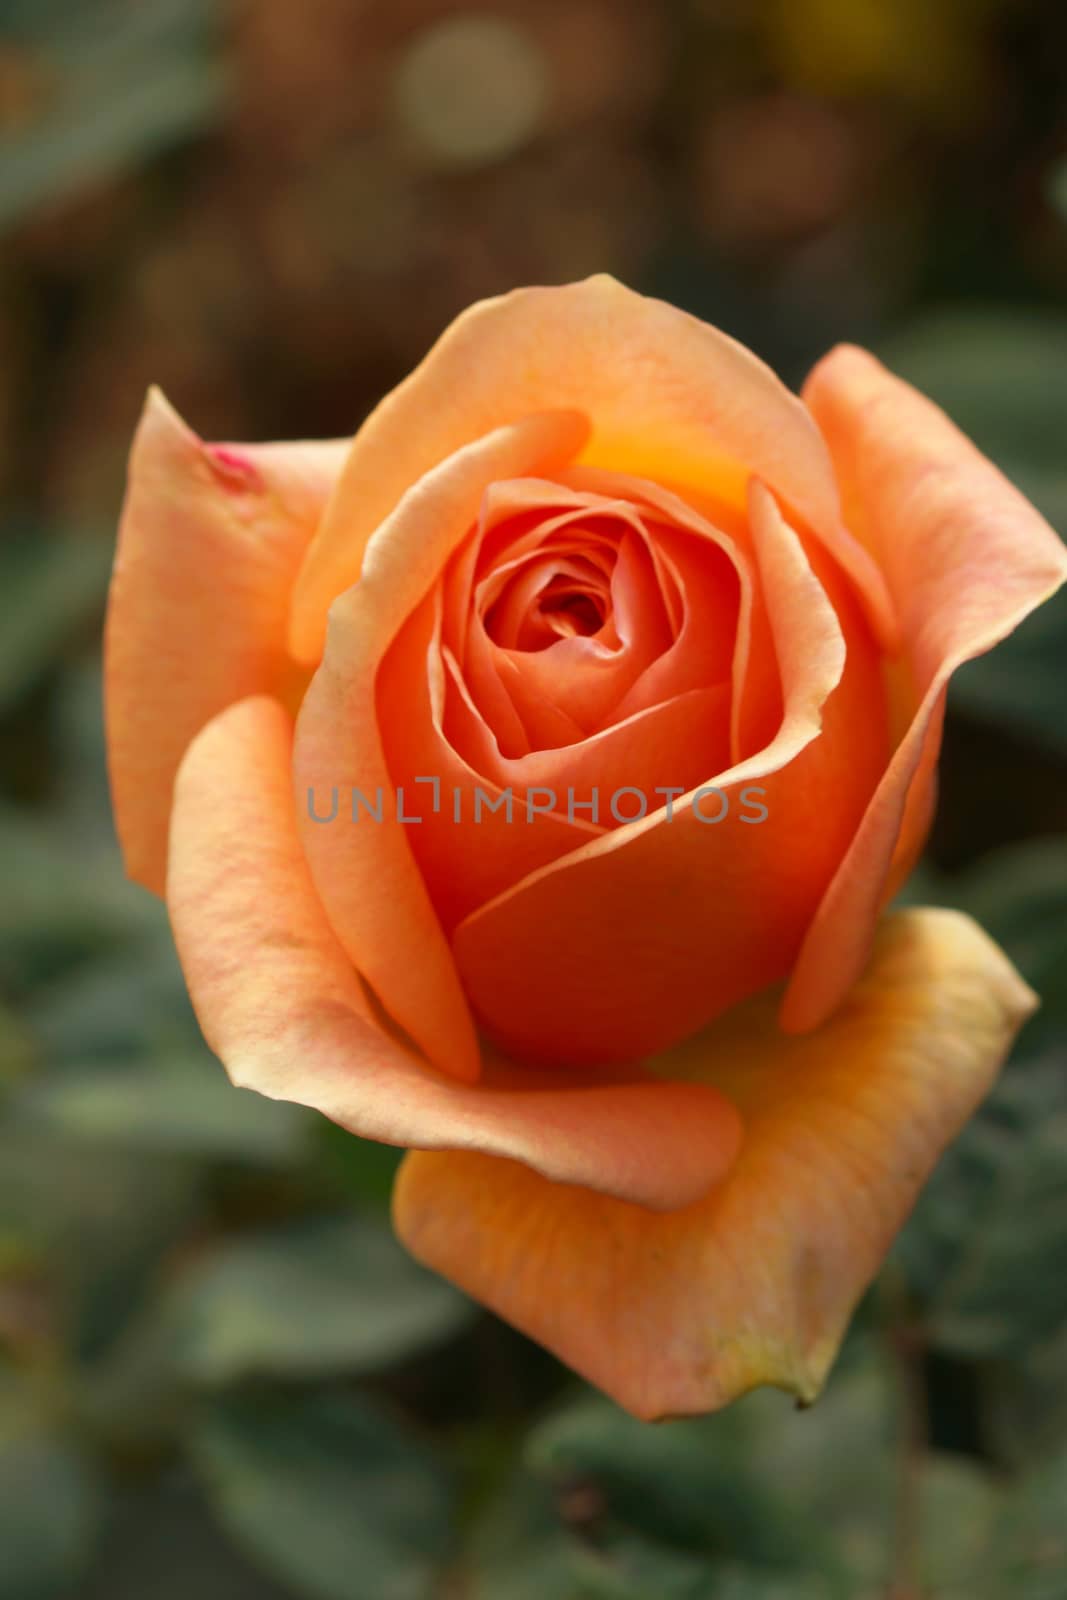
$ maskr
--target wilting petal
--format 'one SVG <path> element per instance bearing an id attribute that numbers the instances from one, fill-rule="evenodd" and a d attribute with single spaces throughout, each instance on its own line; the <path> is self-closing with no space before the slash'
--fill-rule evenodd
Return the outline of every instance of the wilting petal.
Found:
<path id="1" fill-rule="evenodd" d="M 203 444 L 179 418 L 158 390 L 150 391 L 133 446 L 108 615 L 106 646 L 106 688 L 109 761 L 117 828 L 130 875 L 159 894 L 163 891 L 172 785 L 181 756 L 194 734 L 223 707 L 252 693 L 283 693 L 290 665 L 286 652 L 288 606 L 296 573 L 351 442 L 218 447 Z"/>
<path id="2" fill-rule="evenodd" d="M 298 658 L 317 659 L 331 598 L 358 577 L 366 540 L 410 485 L 454 451 L 498 426 L 551 407 L 572 407 L 589 415 L 594 431 L 581 459 L 591 464 L 710 492 L 743 508 L 747 481 L 755 473 L 829 546 L 853 578 L 886 637 L 895 628 L 883 581 L 870 557 L 844 528 L 826 448 L 804 407 L 752 353 L 716 329 L 668 305 L 633 293 L 604 274 L 568 286 L 524 289 L 475 305 L 454 322 L 414 373 L 381 403 L 360 430 L 319 536 L 302 569 L 294 602 L 292 644 Z"/>
<path id="3" fill-rule="evenodd" d="M 818 1025 L 840 1000 L 867 959 L 879 910 L 917 860 L 929 821 L 946 686 L 954 670 L 1002 640 L 1067 578 L 1067 550 L 1038 512 L 933 404 L 860 350 L 841 346 L 815 368 L 804 394 L 831 448 L 849 512 L 887 576 L 913 672 L 913 716 L 805 940 L 783 1008 L 782 1025 L 797 1030 Z"/>
<path id="4" fill-rule="evenodd" d="M 326 653 L 301 706 L 293 760 L 298 814 L 304 848 L 327 915 L 351 961 L 367 980 L 390 1015 L 444 1072 L 466 1080 L 478 1076 L 478 1046 L 455 966 L 409 844 L 406 827 L 388 805 L 379 823 L 353 823 L 345 810 L 333 823 L 315 823 L 307 797 L 339 790 L 346 807 L 353 787 L 368 796 L 392 794 L 375 704 L 375 681 L 381 662 L 408 615 L 418 606 L 452 553 L 474 524 L 486 486 L 496 479 L 548 468 L 568 460 L 586 436 L 586 423 L 575 413 L 554 411 L 494 431 L 451 457 L 404 496 L 368 546 L 361 579 L 333 603 Z"/>
<path id="5" fill-rule="evenodd" d="M 800 1039 L 780 1035 L 768 997 L 749 1003 L 663 1062 L 664 1066 L 715 1084 L 738 1102 L 746 1125 L 741 1155 L 727 1178 L 699 1203 L 669 1216 L 547 1181 L 512 1163 L 463 1153 L 412 1154 L 401 1168 L 393 1205 L 398 1232 L 413 1254 L 546 1346 L 641 1418 L 711 1411 L 759 1384 L 774 1384 L 812 1401 L 827 1375 L 855 1304 L 872 1277 L 938 1156 L 983 1096 L 1034 998 L 1003 956 L 971 920 L 950 911 L 912 911 L 886 921 L 871 968 L 830 1024 Z"/>
<path id="6" fill-rule="evenodd" d="M 583 1183 L 657 1208 L 688 1204 L 728 1169 L 739 1147 L 740 1123 L 734 1107 L 712 1088 L 635 1076 L 627 1081 L 524 1072 L 491 1060 L 477 1089 L 447 1081 L 381 1027 L 354 971 L 325 919 L 300 848 L 290 795 L 291 721 L 278 703 L 256 698 L 227 709 L 197 736 L 183 761 L 176 788 L 167 903 L 186 978 L 204 1035 L 238 1085 L 315 1108 L 353 1132 L 387 1143 L 490 1151 L 533 1166 L 556 1181 Z"/>

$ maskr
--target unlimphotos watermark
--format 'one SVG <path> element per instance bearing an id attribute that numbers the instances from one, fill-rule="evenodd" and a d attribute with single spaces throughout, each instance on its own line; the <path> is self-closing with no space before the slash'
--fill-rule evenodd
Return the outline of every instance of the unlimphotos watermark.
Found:
<path id="1" fill-rule="evenodd" d="M 559 814 L 571 822 L 584 819 L 596 825 L 631 823 L 662 811 L 666 822 L 674 821 L 682 795 L 688 796 L 685 811 L 702 824 L 713 826 L 731 817 L 744 824 L 754 825 L 767 821 L 766 788 L 749 784 L 734 794 L 711 784 L 690 792 L 680 786 L 657 786 L 650 793 L 641 787 L 621 786 L 604 796 L 596 785 L 582 795 L 569 786 L 562 796 L 550 786 L 532 786 L 519 793 L 509 788 L 492 793 L 477 784 L 469 791 L 454 785 L 447 788 L 437 776 L 416 776 L 412 783 L 429 787 L 418 793 L 407 793 L 404 787 L 375 789 L 372 796 L 354 786 L 331 785 L 327 804 L 313 786 L 307 789 L 307 815 L 316 824 L 329 824 L 341 820 L 379 824 L 387 820 L 406 825 L 421 825 L 427 813 L 419 807 L 429 804 L 430 814 L 442 816 L 456 824 L 479 824 L 488 816 L 501 816 L 507 824 L 522 820 L 530 824 L 540 815 Z M 342 807 L 343 791 L 349 796 Z"/>

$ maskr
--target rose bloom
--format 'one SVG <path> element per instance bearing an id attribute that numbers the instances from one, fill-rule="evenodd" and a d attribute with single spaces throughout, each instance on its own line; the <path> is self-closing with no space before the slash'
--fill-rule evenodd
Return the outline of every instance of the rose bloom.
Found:
<path id="1" fill-rule="evenodd" d="M 468 310 L 350 440 L 245 446 L 204 445 L 153 392 L 134 443 L 107 629 L 107 718 L 115 813 L 129 873 L 165 899 L 202 1032 L 236 1084 L 313 1107 L 360 1136 L 409 1147 L 395 1190 L 395 1224 L 410 1251 L 534 1337 L 640 1417 L 705 1412 L 764 1382 L 812 1400 L 824 1380 L 850 1316 L 935 1161 L 986 1091 L 1034 997 L 974 922 L 941 909 L 881 914 L 916 862 L 931 820 L 946 687 L 954 669 L 1002 639 L 1065 578 L 1065 548 L 1034 509 L 934 406 L 859 349 L 838 347 L 815 368 L 798 400 L 744 347 L 689 316 L 601 277 L 570 286 L 521 290 Z M 766 817 L 752 825 L 694 796 L 708 785 L 730 798 L 755 787 Z M 619 822 L 606 800 L 625 786 L 651 799 L 646 814 Z M 349 808 L 352 790 L 404 798 L 375 817 Z M 533 788 L 558 797 L 554 808 L 521 806 Z"/>

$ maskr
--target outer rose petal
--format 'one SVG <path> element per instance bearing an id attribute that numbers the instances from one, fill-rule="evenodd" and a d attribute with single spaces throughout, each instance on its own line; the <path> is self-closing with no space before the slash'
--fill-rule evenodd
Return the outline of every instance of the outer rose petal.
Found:
<path id="1" fill-rule="evenodd" d="M 189 989 L 206 1038 L 223 1059 L 234 1082 L 270 1096 L 313 1106 L 355 1133 L 387 1143 L 486 1150 L 532 1165 L 558 1182 L 581 1182 L 656 1208 L 688 1204 L 729 1168 L 740 1143 L 737 1110 L 715 1090 L 696 1084 L 667 1083 L 642 1075 L 625 1082 L 525 1072 L 491 1061 L 478 1088 L 451 1083 L 425 1066 L 378 1022 L 356 974 L 327 924 L 300 847 L 290 794 L 291 723 L 280 704 L 260 697 L 229 708 L 197 735 L 184 759 L 176 787 L 167 901 Z"/>
<path id="2" fill-rule="evenodd" d="M 1067 579 L 1067 550 L 1039 513 L 933 404 L 861 350 L 841 346 L 813 369 L 804 396 L 830 445 L 853 525 L 861 529 L 887 578 L 901 620 L 906 652 L 912 667 L 915 713 L 808 932 L 783 1006 L 782 1025 L 794 1031 L 818 1025 L 839 1002 L 867 959 L 879 910 L 914 865 L 929 826 L 946 686 L 956 668 L 997 644 Z"/>
<path id="3" fill-rule="evenodd" d="M 496 479 L 567 463 L 588 433 L 585 419 L 571 411 L 533 415 L 491 433 L 454 454 L 404 495 L 367 547 L 361 580 L 339 596 L 331 609 L 326 653 L 300 708 L 293 764 L 298 816 L 305 851 L 325 910 L 353 965 L 364 975 L 389 1013 L 441 1069 L 461 1079 L 478 1076 L 478 1044 L 452 957 L 411 850 L 407 826 L 386 810 L 380 822 L 355 822 L 344 808 L 332 823 L 313 822 L 307 796 L 337 791 L 347 809 L 353 787 L 373 801 L 378 791 L 393 798 L 375 704 L 375 678 L 388 648 L 476 519 L 486 486 Z M 404 813 L 415 814 L 410 793 Z"/>
<path id="4" fill-rule="evenodd" d="M 130 875 L 158 894 L 163 892 L 172 785 L 181 756 L 194 734 L 219 710 L 250 693 L 282 691 L 290 664 L 285 650 L 288 609 L 294 578 L 349 447 L 349 441 L 226 447 L 206 446 L 178 417 L 158 389 L 150 390 L 133 446 L 109 606 L 106 641 L 106 687 L 109 763 L 117 828 Z"/>
<path id="5" fill-rule="evenodd" d="M 589 415 L 594 432 L 580 459 L 590 464 L 713 493 L 743 509 L 749 476 L 758 476 L 824 540 L 852 576 L 886 637 L 896 629 L 882 577 L 868 554 L 845 529 L 826 447 L 803 406 L 755 355 L 722 332 L 662 302 L 634 293 L 605 274 L 562 287 L 524 289 L 479 303 L 457 318 L 416 370 L 378 406 L 358 432 L 334 499 L 301 573 L 294 600 L 292 646 L 299 659 L 317 659 L 330 600 L 358 577 L 365 542 L 409 486 L 459 447 L 531 412 L 570 407 Z"/>
<path id="6" fill-rule="evenodd" d="M 665 1060 L 663 1066 L 716 1084 L 739 1103 L 746 1123 L 742 1152 L 730 1175 L 703 1200 L 670 1216 L 553 1183 L 504 1160 L 451 1152 L 407 1156 L 393 1198 L 397 1231 L 412 1253 L 545 1345 L 640 1418 L 711 1411 L 759 1384 L 776 1384 L 811 1402 L 824 1382 L 851 1314 L 939 1155 L 983 1096 L 1034 998 L 1001 953 L 973 922 L 957 913 L 925 910 L 902 913 L 884 924 L 873 964 L 831 1023 L 804 1038 L 783 1038 L 766 995 L 732 1014 Z"/>

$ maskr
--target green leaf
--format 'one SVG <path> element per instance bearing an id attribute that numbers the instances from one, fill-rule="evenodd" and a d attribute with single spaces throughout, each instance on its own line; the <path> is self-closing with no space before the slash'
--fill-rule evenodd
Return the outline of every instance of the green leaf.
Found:
<path id="1" fill-rule="evenodd" d="M 548 1485 L 522 1470 L 511 1472 L 476 1519 L 464 1565 L 464 1577 L 472 1600 L 547 1600 L 575 1600 L 575 1567 L 578 1556 L 577 1540 L 561 1518 L 557 1498 Z"/>
<path id="2" fill-rule="evenodd" d="M 580 1489 L 559 1494 L 525 1470 L 513 1473 L 479 1518 L 472 1535 L 463 1575 L 472 1600 L 606 1600 L 706 1600 L 713 1575 L 718 1583 L 722 1569 L 705 1557 L 655 1541 L 613 1522 L 603 1523 L 603 1508 Z M 752 1600 L 783 1600 L 797 1591 L 778 1587 L 763 1589 L 754 1575 L 750 1592 Z M 592 1513 L 593 1526 L 582 1529 L 581 1519 Z"/>
<path id="3" fill-rule="evenodd" d="M 13 989 L 26 989 L 121 947 L 138 946 L 141 958 L 153 959 L 153 950 L 167 948 L 172 973 L 177 971 L 166 929 L 165 911 L 152 897 L 124 879 L 115 858 L 102 863 L 84 860 L 74 837 L 61 834 L 11 807 L 0 805 L 0 855 L 4 862 L 4 892 L 0 899 L 0 974 Z"/>
<path id="4" fill-rule="evenodd" d="M 338 1190 L 357 1201 L 362 1209 L 372 1209 L 382 1214 L 389 1214 L 395 1177 L 404 1153 L 401 1149 L 357 1137 L 324 1117 L 316 1122 L 316 1145 L 321 1168 L 337 1179 Z"/>
<path id="5" fill-rule="evenodd" d="M 1002 1490 L 982 1463 L 943 1453 L 928 1455 L 917 1469 L 921 1476 L 919 1504 L 919 1569 L 923 1592 L 941 1600 L 971 1600 L 982 1593 L 982 1584 L 988 1569 L 990 1529 L 1004 1498 Z"/>
<path id="6" fill-rule="evenodd" d="M 66 1595 L 83 1574 L 91 1556 L 98 1531 L 102 1508 L 100 1487 L 85 1456 L 61 1434 L 22 1414 L 11 1415 L 11 1394 L 0 1389 L 0 1600 L 50 1600 L 51 1596 Z"/>
<path id="7" fill-rule="evenodd" d="M 1016 1056 L 983 1106 L 943 1157 L 897 1245 L 897 1255 L 912 1286 L 927 1309 L 930 1333 L 938 1347 L 954 1355 L 1006 1361 L 1050 1340 L 1067 1318 L 1067 1286 L 1053 1265 L 1067 1252 L 1067 1086 L 1059 1053 L 1067 1018 L 1067 991 L 1061 978 L 1067 967 L 1067 845 L 1060 839 L 1038 839 L 995 852 L 966 874 L 933 882 L 924 898 L 957 906 L 974 917 L 1004 949 L 1042 999 L 1041 1008 L 1022 1033 Z"/>
<path id="8" fill-rule="evenodd" d="M 46 1260 L 56 1293 L 57 1332 L 72 1346 L 89 1354 L 104 1346 L 126 1324 L 161 1255 L 200 1214 L 203 1199 L 200 1177 L 188 1162 L 155 1153 L 150 1157 L 45 1135 L 40 1130 L 0 1121 L 0 1217 L 3 1231 Z"/>
<path id="9" fill-rule="evenodd" d="M 1067 471 L 1064 466 L 1064 418 L 1067 414 L 1067 318 L 1050 313 L 987 311 L 949 311 L 923 317 L 879 350 L 891 368 L 933 397 L 1039 508 L 1062 535 L 1067 535 Z M 1067 595 L 1062 593 L 1032 615 L 995 653 L 964 666 L 952 685 L 951 705 L 1024 731 L 1059 753 L 1067 749 L 1067 719 L 1063 714 L 1062 681 L 1067 652 Z"/>
<path id="10" fill-rule="evenodd" d="M 852 1600 L 861 1583 L 882 1583 L 888 1571 L 893 1537 L 892 1506 L 896 1448 L 895 1393 L 883 1364 L 866 1358 L 852 1371 L 842 1370 L 816 1406 L 801 1413 L 778 1394 L 764 1390 L 713 1416 L 652 1427 L 636 1422 L 604 1401 L 590 1399 L 535 1429 L 526 1451 L 529 1465 L 563 1490 L 583 1494 L 607 1522 L 606 1551 L 622 1550 L 632 1536 L 647 1546 L 700 1553 L 733 1570 L 738 1593 L 797 1594 Z"/>
<path id="11" fill-rule="evenodd" d="M 437 1460 L 385 1413 L 346 1393 L 310 1397 L 249 1399 L 214 1408 L 194 1430 L 189 1447 L 220 1520 L 251 1559 L 310 1600 L 426 1600 L 440 1592 L 438 1581 L 451 1541 L 451 1493 Z"/>
<path id="12" fill-rule="evenodd" d="M 1023 1480 L 1006 1501 L 991 1530 L 990 1549 L 983 1595 L 992 1600 L 1060 1600 L 1067 1591 L 1067 1523 L 1063 1514 L 1067 1501 L 1067 1452 Z"/>
<path id="13" fill-rule="evenodd" d="M 147 1150 L 157 1149 L 208 1157 L 226 1157 L 267 1164 L 294 1163 L 305 1152 L 312 1117 L 301 1109 L 232 1087 L 220 1065 L 204 1053 L 169 1058 L 155 1057 L 120 1066 L 100 1064 L 55 1071 L 32 1080 L 9 1101 L 9 1115 L 62 1135 Z"/>
<path id="14" fill-rule="evenodd" d="M 113 552 L 109 541 L 90 536 L 50 538 L 42 534 L 17 536 L 9 533 L 0 544 L 0 711 L 8 709 L 52 661 L 71 629 L 103 605 Z"/>
<path id="15" fill-rule="evenodd" d="M 799 1547 L 786 1510 L 748 1471 L 746 1440 L 738 1412 L 714 1418 L 680 1421 L 659 1429 L 637 1421 L 606 1401 L 592 1396 L 538 1426 L 528 1440 L 526 1457 L 532 1470 L 562 1488 L 576 1485 L 597 1496 L 614 1519 L 647 1535 L 686 1548 L 773 1559 L 788 1559 Z"/>
<path id="16" fill-rule="evenodd" d="M 719 1570 L 716 1574 L 715 1600 L 826 1600 L 838 1592 L 819 1577 L 801 1574 L 788 1576 L 772 1575 L 751 1569 L 731 1566 Z M 707 1591 L 703 1590 L 693 1596 L 693 1600 L 706 1600 Z"/>
<path id="17" fill-rule="evenodd" d="M 709 1418 L 656 1425 L 640 1424 L 591 1394 L 535 1427 L 525 1446 L 526 1467 L 483 1512 L 473 1531 L 467 1558 L 473 1600 L 676 1600 L 848 1600 L 888 1593 L 891 1584 L 902 1583 L 900 1537 L 916 1538 L 905 1565 L 929 1600 L 976 1600 L 989 1562 L 989 1530 L 1005 1501 L 1002 1489 L 981 1462 L 914 1446 L 905 1412 L 916 1397 L 902 1388 L 897 1367 L 865 1337 L 853 1341 L 823 1397 L 807 1411 L 789 1407 L 782 1396 L 762 1391 Z"/>
<path id="18" fill-rule="evenodd" d="M 293 1600 L 293 1589 L 272 1583 L 244 1558 L 210 1512 L 193 1474 L 184 1471 L 134 1474 L 110 1505 L 107 1533 L 97 1557 L 74 1594 L 65 1590 L 63 1600 L 213 1600 Z"/>
<path id="19" fill-rule="evenodd" d="M 1043 1005 L 1024 1036 L 1031 1040 L 1048 1030 L 1062 1031 L 1067 1025 L 1067 985 L 1063 981 L 1067 968 L 1067 840 L 1058 837 L 1031 840 L 993 852 L 962 877 L 946 881 L 945 892 L 950 903 L 969 913 L 999 943 L 1040 997 Z"/>
<path id="20" fill-rule="evenodd" d="M 17 0 L 10 25 L 30 87 L 39 86 L 21 126 L 8 130 L 0 188 L 0 226 L 9 226 L 37 208 L 85 184 L 142 163 L 162 149 L 204 129 L 217 117 L 223 102 L 224 76 L 213 47 L 213 7 L 205 0 L 154 0 L 151 6 L 130 5 L 114 0 L 59 7 L 25 6 Z"/>
<path id="21" fill-rule="evenodd" d="M 983 720 L 991 720 L 1027 732 L 1059 755 L 1067 751 L 1067 719 L 1064 715 L 1063 678 L 1067 654 L 1067 591 L 1062 590 L 1029 617 L 1008 640 L 991 653 L 965 665 L 954 680 L 951 695 L 953 705 Z"/>
<path id="22" fill-rule="evenodd" d="M 1064 473 L 1063 419 L 1067 412 L 1067 317 L 1055 313 L 990 308 L 929 312 L 880 345 L 879 353 L 892 369 L 939 403 L 966 433 L 1010 475 L 1013 465 L 1027 470 L 1038 480 L 1047 474 L 1054 482 Z M 1041 506 L 1047 516 L 1054 504 Z"/>
<path id="23" fill-rule="evenodd" d="M 22 1077 L 29 1069 L 34 1057 L 34 1048 L 31 1036 L 21 1020 L 0 1000 L 0 1089 Z"/>
<path id="24" fill-rule="evenodd" d="M 708 1561 L 661 1544 L 627 1535 L 611 1541 L 607 1549 L 597 1549 L 588 1544 L 573 1543 L 571 1559 L 574 1600 L 706 1600 L 710 1584 L 714 1579 L 716 1596 L 723 1592 L 721 1576 Z M 748 1592 L 752 1600 L 772 1600 L 771 1588 L 761 1589 L 755 1584 Z M 785 1600 L 786 1588 L 776 1585 L 776 1597 Z"/>
<path id="25" fill-rule="evenodd" d="M 779 1397 L 763 1390 L 741 1403 L 750 1413 L 749 1466 L 756 1482 L 778 1497 L 810 1543 L 806 1567 L 845 1600 L 850 1600 L 868 1584 L 877 1591 L 890 1570 L 896 1535 L 896 1484 L 904 1416 L 897 1377 L 882 1350 L 858 1338 L 830 1378 L 826 1390 L 810 1409 L 783 1412 Z"/>
<path id="26" fill-rule="evenodd" d="M 91 864 L 95 871 L 112 873 L 117 880 L 126 875 L 117 841 L 109 781 L 105 712 L 106 694 L 101 660 L 95 655 L 89 659 L 78 659 L 67 666 L 57 680 L 50 707 L 54 733 L 53 778 L 54 794 L 49 806 L 49 823 L 55 835 L 77 841 L 79 859 Z M 146 890 L 140 891 L 148 904 L 156 899 Z"/>
<path id="27" fill-rule="evenodd" d="M 1040 1460 L 1057 1454 L 1067 1437 L 1067 1323 L 1049 1339 L 1027 1349 L 1024 1359 L 990 1364 L 983 1373 L 981 1412 L 983 1430 L 998 1458 L 1017 1469 L 1036 1465 Z"/>
<path id="28" fill-rule="evenodd" d="M 241 1237 L 208 1253 L 190 1267 L 167 1295 L 153 1338 L 166 1353 L 167 1364 L 186 1381 L 217 1385 L 252 1375 L 310 1376 L 336 1372 L 368 1373 L 386 1369 L 454 1335 L 475 1313 L 471 1303 L 444 1281 L 420 1268 L 398 1245 L 386 1226 L 366 1219 L 347 1217 L 293 1223 L 278 1229 Z"/>
<path id="29" fill-rule="evenodd" d="M 897 1246 L 897 1258 L 926 1307 L 926 1328 L 936 1347 L 957 1355 L 988 1358 L 1018 1355 L 1052 1335 L 1067 1319 L 1067 1278 L 1053 1266 L 1067 1255 L 1067 1089 L 1059 1058 L 1020 1064 L 1004 1076 L 982 1111 L 943 1159 Z"/>

